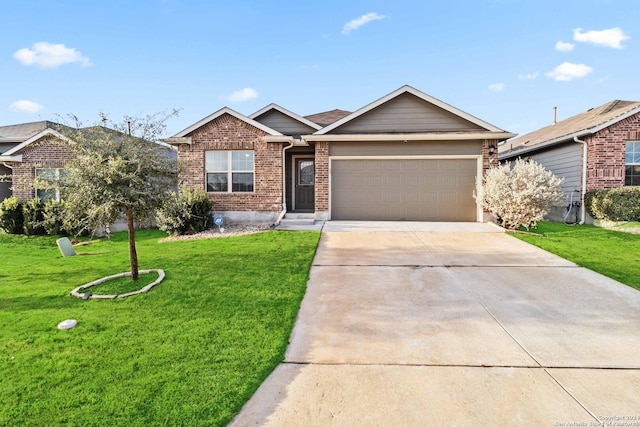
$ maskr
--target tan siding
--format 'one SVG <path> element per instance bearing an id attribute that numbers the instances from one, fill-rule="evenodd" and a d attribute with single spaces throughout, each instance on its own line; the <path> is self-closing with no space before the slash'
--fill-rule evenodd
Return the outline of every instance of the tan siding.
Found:
<path id="1" fill-rule="evenodd" d="M 408 141 L 405 143 L 402 141 L 394 141 L 392 142 L 364 142 L 332 143 L 330 146 L 330 156 L 383 156 L 406 155 L 482 155 L 482 141 Z"/>
<path id="2" fill-rule="evenodd" d="M 316 130 L 298 121 L 293 118 L 278 111 L 271 110 L 255 118 L 255 120 L 285 135 L 297 135 L 310 134 L 316 132 Z"/>
<path id="3" fill-rule="evenodd" d="M 330 132 L 332 134 L 375 133 L 409 133 L 443 131 L 460 131 L 479 130 L 483 128 L 423 100 L 411 94 L 407 93 L 399 96 Z"/>

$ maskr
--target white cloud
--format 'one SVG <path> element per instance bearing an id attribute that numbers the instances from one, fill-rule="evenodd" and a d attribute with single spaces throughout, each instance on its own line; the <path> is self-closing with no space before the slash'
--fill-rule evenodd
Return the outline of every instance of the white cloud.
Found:
<path id="1" fill-rule="evenodd" d="M 258 96 L 258 92 L 249 87 L 238 90 L 235 91 L 224 99 L 233 102 L 242 102 L 257 98 Z"/>
<path id="2" fill-rule="evenodd" d="M 19 100 L 12 103 L 9 107 L 10 112 L 27 113 L 34 114 L 41 110 L 43 106 L 35 102 L 27 100 Z"/>
<path id="3" fill-rule="evenodd" d="M 631 38 L 623 32 L 623 30 L 619 27 L 615 27 L 613 28 L 597 31 L 595 30 L 583 32 L 581 28 L 577 28 L 573 30 L 573 39 L 576 41 L 590 43 L 597 45 L 618 49 L 622 49 L 624 46 L 620 43 Z"/>
<path id="4" fill-rule="evenodd" d="M 73 48 L 68 48 L 62 44 L 53 44 L 46 42 L 33 43 L 32 49 L 24 48 L 20 49 L 13 54 L 14 58 L 24 65 L 35 65 L 42 68 L 55 68 L 61 65 L 69 63 L 77 63 L 84 67 L 93 65 L 88 58 L 83 56 L 80 52 Z"/>
<path id="5" fill-rule="evenodd" d="M 370 22 L 377 20 L 381 20 L 385 18 L 385 15 L 380 15 L 375 12 L 371 12 L 366 14 L 352 20 L 345 24 L 342 30 L 342 34 L 346 35 L 353 31 Z"/>
<path id="6" fill-rule="evenodd" d="M 560 65 L 556 67 L 553 71 L 546 73 L 546 76 L 552 78 L 557 81 L 570 81 L 575 78 L 581 78 L 592 72 L 594 70 L 592 68 L 584 64 L 576 64 L 568 62 L 565 62 Z"/>
<path id="7" fill-rule="evenodd" d="M 518 75 L 518 79 L 523 80 L 531 80 L 535 79 L 539 76 L 539 72 L 532 72 L 534 73 L 522 74 Z"/>
<path id="8" fill-rule="evenodd" d="M 555 45 L 555 49 L 559 51 L 571 51 L 574 49 L 575 45 L 575 44 L 570 43 L 561 41 L 558 41 Z"/>
<path id="9" fill-rule="evenodd" d="M 500 83 L 489 84 L 489 90 L 493 92 L 502 92 L 504 89 L 506 84 Z"/>

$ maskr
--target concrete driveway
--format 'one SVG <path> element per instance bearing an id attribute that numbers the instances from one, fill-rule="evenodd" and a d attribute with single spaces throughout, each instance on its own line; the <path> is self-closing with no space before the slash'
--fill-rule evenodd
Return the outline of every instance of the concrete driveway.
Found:
<path id="1" fill-rule="evenodd" d="M 551 426 L 640 425 L 640 292 L 506 235 L 489 224 L 378 223 L 327 222 L 313 264 L 307 290 L 285 358 L 232 422 L 233 426 L 423 426 L 427 425 L 494 426 L 519 425 Z"/>

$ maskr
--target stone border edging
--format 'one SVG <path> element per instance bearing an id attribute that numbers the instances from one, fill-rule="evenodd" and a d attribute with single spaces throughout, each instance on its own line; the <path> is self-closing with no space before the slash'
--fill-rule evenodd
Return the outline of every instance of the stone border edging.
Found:
<path id="1" fill-rule="evenodd" d="M 122 294 L 108 295 L 99 295 L 89 294 L 79 293 L 78 291 L 82 290 L 101 284 L 110 280 L 131 276 L 131 272 L 126 272 L 108 276 L 80 286 L 71 291 L 69 295 L 82 299 L 109 299 L 124 298 L 135 295 L 148 292 L 153 287 L 158 284 L 164 279 L 165 275 L 164 271 L 161 269 L 150 269 L 148 270 L 140 270 L 138 274 L 149 274 L 153 272 L 158 273 L 158 279 L 138 290 Z"/>

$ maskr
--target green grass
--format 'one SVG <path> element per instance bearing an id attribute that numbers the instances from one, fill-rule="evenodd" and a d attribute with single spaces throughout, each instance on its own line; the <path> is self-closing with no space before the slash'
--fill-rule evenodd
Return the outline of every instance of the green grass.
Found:
<path id="1" fill-rule="evenodd" d="M 79 291 L 80 294 L 85 293 L 89 293 L 97 295 L 114 295 L 123 294 L 136 291 L 153 282 L 158 279 L 159 275 L 155 271 L 148 274 L 140 274 L 137 281 L 132 281 L 130 277 L 124 277 L 112 279 L 97 285 Z"/>
<path id="2" fill-rule="evenodd" d="M 61 257 L 53 237 L 0 236 L 0 426 L 146 426 L 155 425 L 188 426 L 225 426 L 281 360 L 305 289 L 309 270 L 319 236 L 317 232 L 271 232 L 230 238 L 158 243 L 164 232 L 144 231 L 137 234 L 140 269 L 163 268 L 166 279 L 146 294 L 119 300 L 81 300 L 68 295 L 73 288 L 105 276 L 127 271 L 129 263 L 125 233 L 118 233 L 108 241 L 98 241 L 76 248 L 78 254 L 92 252 L 93 256 Z M 78 319 L 78 327 L 67 331 L 56 330 L 57 323 L 68 318 Z"/>
<path id="3" fill-rule="evenodd" d="M 547 237 L 523 234 L 512 234 L 516 237 L 569 260 L 579 265 L 590 269 L 640 290 L 640 265 L 638 258 L 640 251 L 640 234 L 633 234 L 605 229 L 588 225 L 582 225 L 568 226 L 562 223 L 546 222 L 541 222 L 533 232 L 544 234 Z"/>

